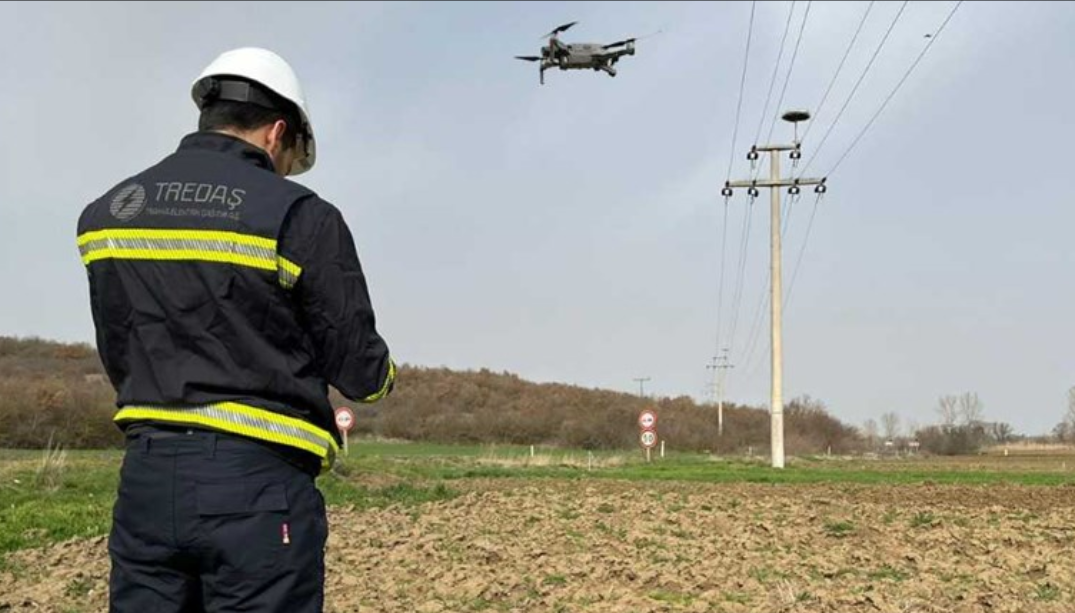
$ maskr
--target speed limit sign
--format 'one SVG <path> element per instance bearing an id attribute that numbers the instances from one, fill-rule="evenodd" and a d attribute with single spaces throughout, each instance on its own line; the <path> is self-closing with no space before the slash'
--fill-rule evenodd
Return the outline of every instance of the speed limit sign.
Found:
<path id="1" fill-rule="evenodd" d="M 355 420 L 354 413 L 348 407 L 339 407 L 335 413 L 335 421 L 338 428 L 341 432 L 347 432 L 353 427 Z"/>
<path id="2" fill-rule="evenodd" d="M 644 448 L 649 449 L 653 447 L 657 444 L 657 435 L 655 431 L 651 430 L 643 430 L 640 436 L 640 440 L 641 444 Z"/>

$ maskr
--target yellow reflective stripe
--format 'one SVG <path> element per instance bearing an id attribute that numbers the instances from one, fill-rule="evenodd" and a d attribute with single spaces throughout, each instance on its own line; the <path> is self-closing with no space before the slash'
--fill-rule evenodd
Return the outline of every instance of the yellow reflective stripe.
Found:
<path id="1" fill-rule="evenodd" d="M 91 241 L 102 240 L 110 238 L 119 239 L 179 240 L 193 240 L 222 241 L 254 246 L 270 250 L 275 250 L 278 242 L 272 239 L 226 231 L 158 229 L 118 228 L 87 232 L 78 237 L 78 246 L 82 246 Z"/>
<path id="2" fill-rule="evenodd" d="M 290 290 L 296 285 L 302 273 L 300 266 L 276 253 L 277 240 L 225 231 L 121 228 L 87 232 L 79 236 L 77 241 L 83 263 L 87 266 L 96 261 L 110 259 L 171 261 L 203 261 L 225 263 L 277 272 L 280 285 Z"/>
<path id="3" fill-rule="evenodd" d="M 389 370 L 382 387 L 375 393 L 362 399 L 360 402 L 367 403 L 372 403 L 381 400 L 387 395 L 396 376 L 396 367 L 393 360 L 390 357 L 389 362 Z"/>
<path id="4" fill-rule="evenodd" d="M 279 279 L 281 286 L 290 289 L 296 285 L 302 273 L 302 268 L 296 264 L 287 259 L 282 256 L 278 256 L 277 260 L 279 272 Z"/>
<path id="5" fill-rule="evenodd" d="M 316 455 L 322 459 L 322 467 L 326 469 L 333 463 L 339 448 L 332 436 L 326 431 L 304 421 L 255 407 L 229 402 L 183 408 L 173 407 L 130 406 L 121 408 L 113 419 L 118 423 L 139 420 L 148 420 L 185 425 L 196 425 L 302 449 Z"/>
<path id="6" fill-rule="evenodd" d="M 242 254 L 216 251 L 181 249 L 138 249 L 105 248 L 91 251 L 83 256 L 83 261 L 85 265 L 104 259 L 163 260 L 195 260 L 228 263 L 271 271 L 276 270 L 276 265 L 272 261 Z"/>

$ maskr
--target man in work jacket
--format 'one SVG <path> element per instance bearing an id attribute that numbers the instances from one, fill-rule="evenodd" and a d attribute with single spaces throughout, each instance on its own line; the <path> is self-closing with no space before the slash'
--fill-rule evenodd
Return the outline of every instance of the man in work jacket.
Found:
<path id="1" fill-rule="evenodd" d="M 220 55 L 195 82 L 192 94 L 201 112 L 198 132 L 183 138 L 176 152 L 150 168 L 119 183 L 85 209 L 78 223 L 78 247 L 87 269 L 98 351 L 118 397 L 115 421 L 126 433 L 127 445 L 110 536 L 110 609 L 113 613 L 243 611 L 301 613 L 322 611 L 327 523 L 323 498 L 314 483 L 318 473 L 330 467 L 341 443 L 327 393 L 329 383 L 350 399 L 373 403 L 393 390 L 396 368 L 378 332 L 365 280 L 348 227 L 341 213 L 310 190 L 285 178 L 311 169 L 317 152 L 306 103 L 294 71 L 282 58 L 264 49 L 242 48 Z"/>

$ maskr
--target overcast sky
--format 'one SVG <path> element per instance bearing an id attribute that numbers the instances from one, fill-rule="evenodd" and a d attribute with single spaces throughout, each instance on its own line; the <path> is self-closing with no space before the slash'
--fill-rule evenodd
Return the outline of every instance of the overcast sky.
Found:
<path id="1" fill-rule="evenodd" d="M 399 361 L 417 365 L 515 372 L 525 378 L 636 392 L 643 376 L 647 395 L 706 397 L 707 364 L 720 347 L 730 347 L 727 399 L 768 407 L 768 192 L 752 208 L 742 190 L 726 206 L 719 192 L 733 159 L 732 179 L 751 176 L 745 151 L 767 138 L 807 4 L 810 10 L 781 107 L 819 111 L 804 144 L 803 164 L 817 152 L 808 175 L 828 175 L 956 3 L 910 2 L 824 146 L 817 148 L 903 3 L 876 2 L 827 102 L 816 109 L 868 5 L 864 2 L 797 2 L 767 114 L 761 116 L 792 2 L 757 2 L 738 138 L 732 142 L 751 2 L 317 3 L 0 3 L 0 228 L 0 270 L 6 289 L 0 312 L 0 334 L 93 342 L 86 280 L 73 238 L 81 208 L 114 184 L 166 156 L 197 123 L 189 84 L 218 53 L 241 45 L 267 46 L 287 58 L 303 80 L 319 144 L 317 167 L 299 179 L 341 208 L 353 230 L 383 333 Z M 1075 243 L 1075 187 L 1071 182 L 1075 5 L 1068 2 L 965 2 L 876 122 L 828 180 L 784 313 L 785 399 L 808 394 L 855 426 L 889 411 L 919 425 L 936 422 L 939 395 L 977 392 L 986 417 L 1029 434 L 1048 432 L 1064 415 L 1068 387 L 1075 386 Z M 534 66 L 511 57 L 538 53 L 542 33 L 577 19 L 565 42 L 603 42 L 656 32 L 619 64 L 620 74 L 550 71 L 542 88 Z M 786 218 L 784 285 L 787 293 L 817 198 L 807 190 Z M 791 126 L 777 121 L 771 141 L 791 141 Z M 739 252 L 746 253 L 739 292 Z"/>

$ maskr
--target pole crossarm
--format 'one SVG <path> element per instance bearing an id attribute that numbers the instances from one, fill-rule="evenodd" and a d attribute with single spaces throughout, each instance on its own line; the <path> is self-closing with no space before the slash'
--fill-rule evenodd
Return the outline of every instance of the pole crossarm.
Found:
<path id="1" fill-rule="evenodd" d="M 773 144 L 763 145 L 757 145 L 752 147 L 751 151 L 757 151 L 761 152 L 768 151 L 791 151 L 800 149 L 801 143 L 795 143 L 788 145 Z"/>
<path id="2" fill-rule="evenodd" d="M 726 187 L 733 188 L 747 188 L 754 187 L 758 188 L 769 187 L 790 187 L 798 185 L 820 185 L 825 183 L 826 178 L 800 178 L 790 179 L 766 180 L 754 180 L 730 181 L 726 182 Z"/>

